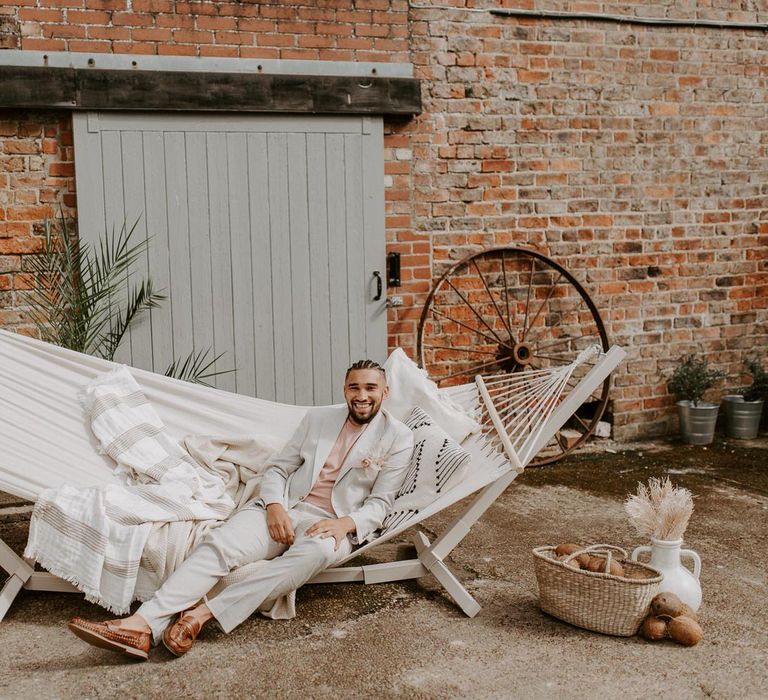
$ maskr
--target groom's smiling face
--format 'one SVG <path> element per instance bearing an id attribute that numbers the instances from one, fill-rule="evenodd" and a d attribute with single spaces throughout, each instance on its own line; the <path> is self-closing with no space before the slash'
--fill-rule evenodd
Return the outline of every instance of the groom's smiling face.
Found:
<path id="1" fill-rule="evenodd" d="M 356 369 L 349 372 L 345 381 L 344 394 L 350 416 L 355 423 L 365 424 L 371 421 L 379 411 L 383 400 L 389 394 L 384 373 L 377 369 Z"/>

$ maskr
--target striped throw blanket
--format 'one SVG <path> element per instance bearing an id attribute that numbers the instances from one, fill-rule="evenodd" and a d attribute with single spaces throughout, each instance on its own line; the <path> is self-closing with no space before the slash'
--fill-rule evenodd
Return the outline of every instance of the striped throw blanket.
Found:
<path id="1" fill-rule="evenodd" d="M 125 366 L 97 377 L 81 393 L 82 404 L 100 448 L 115 461 L 115 483 L 104 487 L 78 488 L 64 486 L 42 491 L 33 511 L 25 556 L 40 563 L 44 568 L 75 585 L 90 600 L 117 614 L 126 614 L 133 599 L 146 600 L 210 528 L 222 522 L 233 510 L 253 496 L 261 473 L 272 454 L 282 446 L 269 436 L 223 439 L 195 436 L 186 439 L 184 448 L 166 433 L 162 422 Z"/>

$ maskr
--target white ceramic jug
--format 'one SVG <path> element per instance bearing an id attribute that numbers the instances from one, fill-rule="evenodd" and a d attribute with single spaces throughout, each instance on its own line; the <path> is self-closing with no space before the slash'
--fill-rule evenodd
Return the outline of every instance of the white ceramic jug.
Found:
<path id="1" fill-rule="evenodd" d="M 651 552 L 650 566 L 662 572 L 664 577 L 660 590 L 674 593 L 696 612 L 701 604 L 702 593 L 699 581 L 701 562 L 699 555 L 695 551 L 688 549 L 681 549 L 683 539 L 671 541 L 658 540 L 651 538 L 651 546 L 639 546 L 632 552 L 631 559 L 637 561 L 640 554 L 644 552 Z M 693 559 L 694 568 L 692 574 L 681 562 L 681 558 L 686 556 Z"/>

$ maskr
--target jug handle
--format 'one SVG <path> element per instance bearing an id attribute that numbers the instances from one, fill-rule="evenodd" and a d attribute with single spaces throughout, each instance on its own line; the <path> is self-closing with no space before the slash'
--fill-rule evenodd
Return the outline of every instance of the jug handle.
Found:
<path id="1" fill-rule="evenodd" d="M 640 553 L 647 552 L 651 552 L 652 550 L 650 546 L 645 545 L 639 546 L 632 551 L 631 556 L 631 560 L 638 561 L 638 557 Z"/>
<path id="2" fill-rule="evenodd" d="M 694 569 L 693 574 L 696 579 L 699 579 L 700 575 L 701 567 L 701 561 L 698 553 L 692 550 L 684 549 L 680 551 L 680 557 L 688 556 L 692 558 L 694 563 Z"/>

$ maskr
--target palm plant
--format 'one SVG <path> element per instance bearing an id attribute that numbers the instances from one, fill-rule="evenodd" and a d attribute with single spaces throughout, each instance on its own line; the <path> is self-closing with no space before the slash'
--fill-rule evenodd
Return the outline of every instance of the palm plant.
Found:
<path id="1" fill-rule="evenodd" d="M 70 235 L 62 212 L 60 225 L 56 228 L 46 219 L 43 249 L 39 255 L 29 257 L 30 272 L 34 274 L 35 284 L 27 294 L 31 317 L 43 340 L 77 351 L 112 360 L 130 325 L 145 311 L 159 306 L 166 296 L 154 289 L 150 279 L 133 280 L 132 266 L 146 251 L 148 240 L 134 242 L 132 238 L 138 224 L 138 219 L 129 229 L 125 222 L 118 233 L 114 230 L 93 247 Z M 173 360 L 164 375 L 204 384 L 206 379 L 233 370 L 211 371 L 223 353 L 212 357 L 210 349 L 190 353 L 186 358 Z"/>

